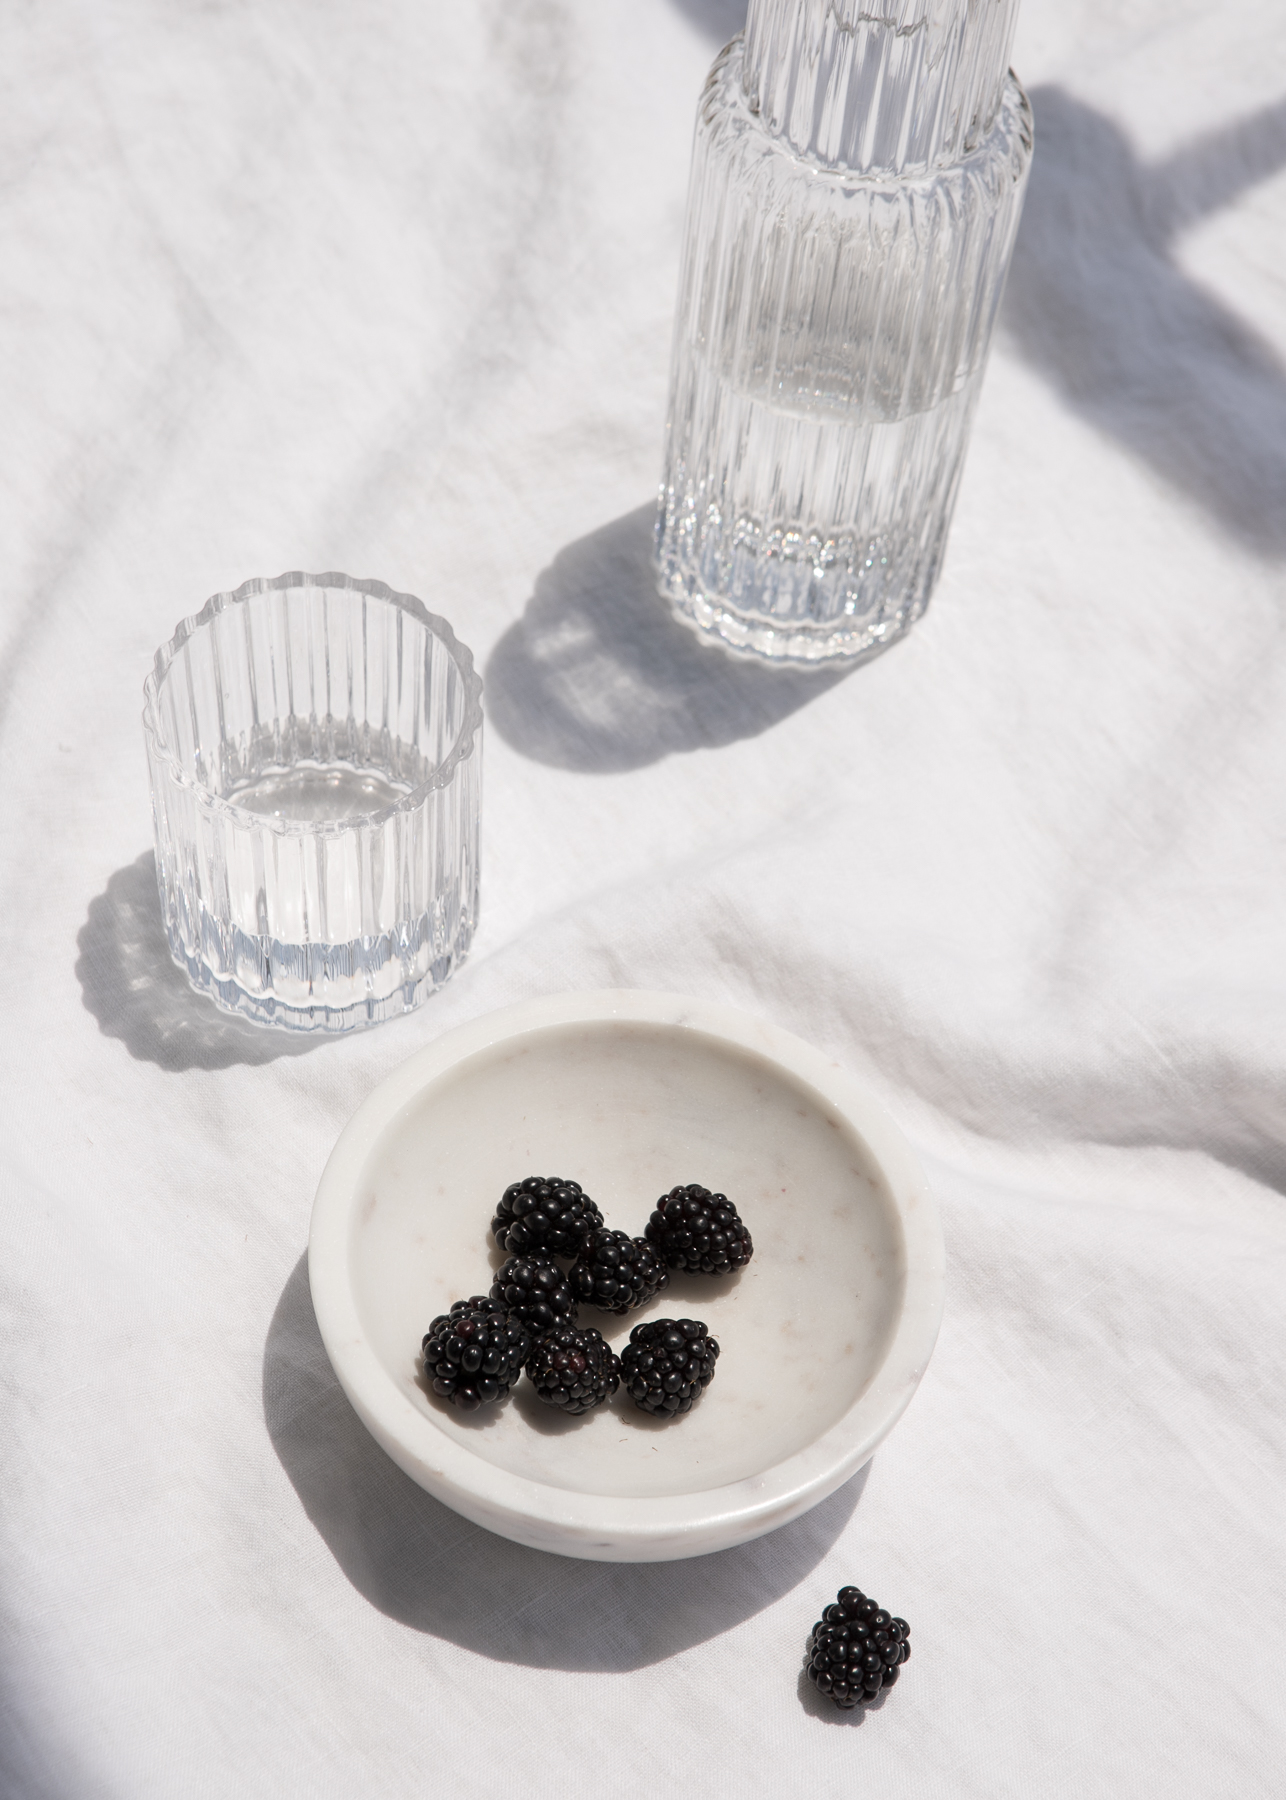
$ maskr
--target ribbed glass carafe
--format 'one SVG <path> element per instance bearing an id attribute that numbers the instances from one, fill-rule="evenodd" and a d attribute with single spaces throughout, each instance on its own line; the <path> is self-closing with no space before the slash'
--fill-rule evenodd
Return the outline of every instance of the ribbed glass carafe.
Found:
<path id="1" fill-rule="evenodd" d="M 867 655 L 899 637 L 924 610 L 937 577 L 981 375 L 1015 237 L 1032 147 L 1031 110 L 1007 63 L 1018 0 L 895 0 L 878 15 L 855 0 L 751 0 L 746 31 L 717 58 L 698 109 L 655 551 L 660 586 L 684 621 L 737 650 L 778 661 L 813 663 Z"/>

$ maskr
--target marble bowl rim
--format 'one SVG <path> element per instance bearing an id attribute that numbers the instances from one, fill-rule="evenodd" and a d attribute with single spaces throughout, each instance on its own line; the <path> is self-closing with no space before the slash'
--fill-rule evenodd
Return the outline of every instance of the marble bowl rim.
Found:
<path id="1" fill-rule="evenodd" d="M 659 1561 L 707 1553 L 751 1540 L 786 1523 L 822 1501 L 867 1462 L 910 1402 L 934 1347 L 942 1315 L 945 1253 L 938 1212 L 924 1174 L 904 1137 L 867 1085 L 834 1059 L 776 1025 L 725 1005 L 682 995 L 610 989 L 555 994 L 509 1006 L 452 1029 L 390 1072 L 370 1093 L 344 1128 L 325 1166 L 314 1202 L 307 1253 L 311 1295 L 322 1340 L 339 1383 L 371 1436 L 413 1480 L 464 1517 L 519 1543 L 565 1555 L 604 1561 Z M 768 1062 L 814 1090 L 855 1131 L 885 1178 L 903 1240 L 906 1268 L 902 1299 L 882 1363 L 840 1419 L 795 1453 L 755 1476 L 693 1493 L 645 1497 L 608 1496 L 555 1487 L 512 1474 L 443 1433 L 396 1383 L 366 1338 L 354 1292 L 349 1253 L 365 1161 L 401 1110 L 464 1060 L 554 1027 L 632 1022 L 711 1037 Z"/>

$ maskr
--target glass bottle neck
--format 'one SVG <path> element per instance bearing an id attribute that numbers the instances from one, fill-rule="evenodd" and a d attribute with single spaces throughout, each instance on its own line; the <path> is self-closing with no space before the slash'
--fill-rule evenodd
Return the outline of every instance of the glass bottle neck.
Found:
<path id="1" fill-rule="evenodd" d="M 745 35 L 744 82 L 747 99 L 770 133 L 784 138 L 800 153 L 822 164 L 866 174 L 908 173 L 961 159 L 985 137 L 999 108 L 1019 0 L 750 0 Z"/>

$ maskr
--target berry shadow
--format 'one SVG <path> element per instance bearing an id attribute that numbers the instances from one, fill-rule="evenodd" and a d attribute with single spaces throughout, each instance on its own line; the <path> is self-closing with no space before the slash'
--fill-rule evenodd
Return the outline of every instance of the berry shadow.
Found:
<path id="1" fill-rule="evenodd" d="M 635 1564 L 594 1563 L 527 1549 L 487 1532 L 443 1506 L 404 1475 L 364 1430 L 337 1383 L 318 1334 L 308 1287 L 306 1258 L 301 1257 L 283 1290 L 264 1343 L 263 1380 L 265 1422 L 273 1447 L 311 1522 L 352 1585 L 378 1611 L 406 1626 L 504 1663 L 572 1671 L 625 1671 L 648 1666 L 735 1628 L 804 1582 L 845 1529 L 860 1499 L 866 1470 L 802 1517 L 749 1545 L 673 1563 Z"/>
<path id="2" fill-rule="evenodd" d="M 665 1432 L 681 1423 L 688 1415 L 678 1414 L 668 1417 L 657 1416 L 644 1411 L 635 1404 L 622 1387 L 611 1403 L 611 1411 L 621 1424 L 642 1431 Z M 701 1404 L 698 1399 L 693 1405 Z"/>
<path id="3" fill-rule="evenodd" d="M 679 1308 L 677 1316 L 701 1319 L 701 1305 L 735 1294 L 745 1271 L 738 1270 L 728 1275 L 714 1276 L 671 1271 L 669 1284 L 659 1297 L 669 1309 Z"/>
<path id="4" fill-rule="evenodd" d="M 541 1399 L 530 1382 L 524 1379 L 511 1392 L 507 1404 L 515 1408 L 527 1424 L 545 1436 L 561 1436 L 576 1431 L 593 1422 L 601 1407 L 577 1416 L 569 1415 Z"/>

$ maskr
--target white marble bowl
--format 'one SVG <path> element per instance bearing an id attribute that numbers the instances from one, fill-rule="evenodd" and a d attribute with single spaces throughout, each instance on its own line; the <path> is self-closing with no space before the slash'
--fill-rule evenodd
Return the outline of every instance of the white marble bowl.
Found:
<path id="1" fill-rule="evenodd" d="M 370 1095 L 343 1132 L 326 1166 L 313 1209 L 308 1268 L 319 1328 L 337 1376 L 364 1425 L 406 1473 L 447 1505 L 486 1528 L 538 1549 L 605 1561 L 666 1561 L 729 1547 L 775 1529 L 822 1500 L 862 1466 L 900 1417 L 925 1369 L 940 1324 L 944 1248 L 935 1205 L 908 1145 L 862 1084 L 827 1057 L 774 1026 L 702 1000 L 627 991 L 564 994 L 508 1008 L 456 1030 L 411 1058 Z M 576 1179 L 598 1203 L 609 1226 L 639 1235 L 659 1194 L 693 1181 L 733 1197 L 754 1238 L 754 1259 L 737 1277 L 676 1276 L 656 1301 L 623 1319 L 581 1308 L 618 1350 L 643 1317 L 703 1318 L 723 1348 L 713 1383 L 688 1415 L 662 1424 L 640 1413 L 622 1393 L 604 1409 L 572 1421 L 540 1402 L 524 1378 L 504 1402 L 463 1416 L 430 1393 L 418 1358 L 423 1332 L 455 1299 L 486 1292 L 501 1258 L 487 1227 L 505 1186 L 532 1173 Z"/>

